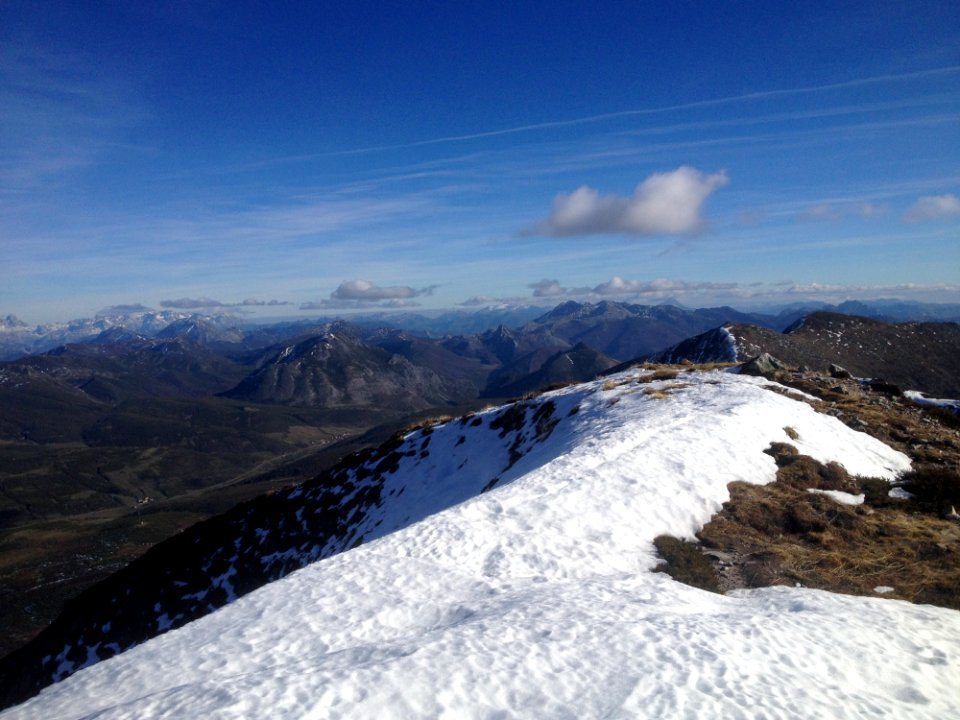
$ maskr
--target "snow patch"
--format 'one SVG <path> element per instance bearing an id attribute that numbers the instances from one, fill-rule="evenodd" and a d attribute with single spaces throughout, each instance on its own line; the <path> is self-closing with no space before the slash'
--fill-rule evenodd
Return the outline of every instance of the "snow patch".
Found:
<path id="1" fill-rule="evenodd" d="M 730 362 L 737 362 L 738 357 L 737 340 L 731 331 L 726 327 L 721 327 L 720 330 L 725 336 L 728 350 L 728 357 L 725 359 Z"/>
<path id="2" fill-rule="evenodd" d="M 854 495 L 846 492 L 834 490 L 828 490 L 809 488 L 807 492 L 826 496 L 843 505 L 854 506 L 862 505 L 865 500 L 865 494 Z"/>
<path id="3" fill-rule="evenodd" d="M 960 400 L 956 399 L 932 398 L 926 396 L 924 392 L 908 390 L 904 392 L 904 396 L 916 404 L 927 406 L 938 407 L 956 413 L 960 413 Z"/>
<path id="4" fill-rule="evenodd" d="M 913 499 L 914 495 L 903 488 L 899 486 L 895 486 L 890 489 L 888 493 L 889 497 L 900 500 L 908 500 Z"/>

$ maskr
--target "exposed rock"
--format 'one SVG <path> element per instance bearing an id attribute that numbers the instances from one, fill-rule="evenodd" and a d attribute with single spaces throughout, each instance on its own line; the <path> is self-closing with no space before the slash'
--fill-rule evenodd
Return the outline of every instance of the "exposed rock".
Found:
<path id="1" fill-rule="evenodd" d="M 872 391 L 898 397 L 903 395 L 903 390 L 896 384 L 880 380 L 872 380 L 868 382 L 868 386 Z"/>
<path id="2" fill-rule="evenodd" d="M 837 364 L 830 364 L 828 370 L 831 377 L 842 379 L 848 379 L 852 377 L 851 373 L 843 367 Z"/>
<path id="3" fill-rule="evenodd" d="M 755 376 L 766 376 L 771 375 L 778 370 L 783 370 L 788 367 L 776 358 L 765 352 L 761 354 L 740 366 L 740 373 Z"/>

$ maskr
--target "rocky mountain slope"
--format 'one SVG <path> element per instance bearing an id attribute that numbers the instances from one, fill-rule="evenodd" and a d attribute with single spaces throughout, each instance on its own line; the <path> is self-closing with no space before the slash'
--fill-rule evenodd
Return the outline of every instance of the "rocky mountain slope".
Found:
<path id="1" fill-rule="evenodd" d="M 651 355 L 650 360 L 660 362 L 741 362 L 765 352 L 790 365 L 825 371 L 833 364 L 840 365 L 857 377 L 880 378 L 906 389 L 920 390 L 936 397 L 960 398 L 960 325 L 953 323 L 890 323 L 841 314 L 818 312 L 809 315 L 781 333 L 754 325 L 731 323 L 686 340 L 664 351 Z"/>
<path id="2" fill-rule="evenodd" d="M 476 388 L 469 382 L 443 378 L 428 367 L 415 364 L 403 356 L 365 343 L 348 333 L 330 331 L 284 348 L 234 388 L 223 393 L 225 397 L 264 403 L 276 403 L 300 406 L 344 407 L 371 407 L 410 412 L 436 406 L 453 405 L 475 397 Z"/>
<path id="3" fill-rule="evenodd" d="M 524 368 L 522 364 L 517 362 L 492 374 L 484 392 L 484 396 L 508 398 L 517 397 L 554 385 L 591 380 L 617 364 L 615 360 L 581 342 L 567 350 L 562 350 L 551 355 L 545 360 L 536 360 Z M 539 366 L 531 372 L 522 372 L 535 364 Z M 523 359 L 531 359 L 537 356 L 528 354 Z"/>
<path id="4" fill-rule="evenodd" d="M 672 305 L 647 306 L 605 301 L 595 304 L 568 301 L 520 328 L 521 334 L 549 330 L 551 335 L 573 345 L 581 342 L 615 359 L 625 361 L 658 351 L 691 336 L 728 322 L 751 323 L 774 327 L 778 323 L 776 318 L 755 314 L 743 313 L 728 307 L 694 309 L 690 310 Z"/>
<path id="5" fill-rule="evenodd" d="M 184 336 L 145 338 L 135 336 L 119 342 L 71 344 L 43 353 L 0 364 L 0 369 L 9 376 L 18 375 L 43 376 L 53 381 L 77 388 L 96 400 L 115 402 L 135 397 L 191 397 L 208 396 L 232 386 L 247 372 L 245 368 L 198 343 Z"/>

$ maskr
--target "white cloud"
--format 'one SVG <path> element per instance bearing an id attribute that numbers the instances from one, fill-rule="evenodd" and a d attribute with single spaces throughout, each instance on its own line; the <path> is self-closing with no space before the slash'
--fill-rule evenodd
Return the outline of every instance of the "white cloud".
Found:
<path id="1" fill-rule="evenodd" d="M 601 296 L 610 295 L 633 295 L 663 297 L 667 294 L 712 291 L 726 291 L 737 287 L 736 283 L 693 282 L 660 278 L 648 281 L 627 280 L 614 276 L 611 280 L 595 287 L 593 293 Z"/>
<path id="2" fill-rule="evenodd" d="M 472 296 L 466 300 L 457 304 L 458 307 L 469 308 L 498 309 L 507 309 L 528 307 L 532 305 L 539 305 L 543 303 L 531 303 L 527 297 L 503 297 L 481 296 Z"/>
<path id="3" fill-rule="evenodd" d="M 702 226 L 701 210 L 705 201 L 715 190 L 728 184 L 729 179 L 724 171 L 708 175 L 690 166 L 682 166 L 671 172 L 653 174 L 638 185 L 632 196 L 624 197 L 613 195 L 603 196 L 596 190 L 584 185 L 571 194 L 560 194 L 555 198 L 549 218 L 528 232 L 535 234 L 562 236 L 621 233 L 638 235 L 691 233 Z"/>
<path id="4" fill-rule="evenodd" d="M 353 300 L 378 302 L 376 301 L 407 299 L 423 295 L 432 295 L 437 286 L 435 285 L 419 289 L 405 286 L 396 286 L 380 287 L 367 280 L 357 279 L 343 282 L 331 295 L 331 299 L 345 301 Z"/>
<path id="5" fill-rule="evenodd" d="M 920 198 L 905 212 L 904 219 L 908 222 L 915 222 L 938 219 L 960 215 L 960 198 L 952 194 L 945 194 L 940 196 L 929 196 Z"/>
<path id="6" fill-rule="evenodd" d="M 247 298 L 237 305 L 246 306 L 280 306 L 293 304 L 288 301 L 281 301 L 273 299 L 265 301 Z"/>
<path id="7" fill-rule="evenodd" d="M 544 279 L 534 283 L 529 284 L 528 287 L 534 290 L 533 297 L 556 297 L 565 295 L 569 291 L 561 286 L 557 280 Z"/>
<path id="8" fill-rule="evenodd" d="M 558 280 L 545 279 L 528 285 L 533 291 L 533 298 L 546 298 L 576 297 L 586 299 L 613 296 L 626 296 L 656 298 L 663 298 L 675 294 L 729 291 L 737 287 L 737 283 L 696 282 L 661 278 L 650 280 L 630 280 L 615 276 L 608 281 L 592 287 L 567 288 L 562 286 Z"/>
<path id="9" fill-rule="evenodd" d="M 413 298 L 431 295 L 439 285 L 432 285 L 421 288 L 415 288 L 407 286 L 379 286 L 368 280 L 356 279 L 342 282 L 330 295 L 329 299 L 325 299 L 302 303 L 299 307 L 302 310 L 342 310 L 379 308 L 396 308 L 415 307 L 419 305 Z"/>

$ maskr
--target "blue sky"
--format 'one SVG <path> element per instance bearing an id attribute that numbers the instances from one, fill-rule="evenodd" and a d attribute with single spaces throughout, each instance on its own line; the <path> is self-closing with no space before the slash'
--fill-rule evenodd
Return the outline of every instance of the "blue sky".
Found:
<path id="1" fill-rule="evenodd" d="M 88 315 L 117 304 L 194 308 L 229 307 L 259 316 L 310 315 L 385 307 L 454 308 L 495 304 L 610 299 L 653 304 L 669 297 L 691 305 L 780 303 L 884 296 L 960 303 L 960 7 L 954 2 L 523 2 L 150 2 L 6 2 L 0 8 L 0 309 L 35 323 Z"/>

